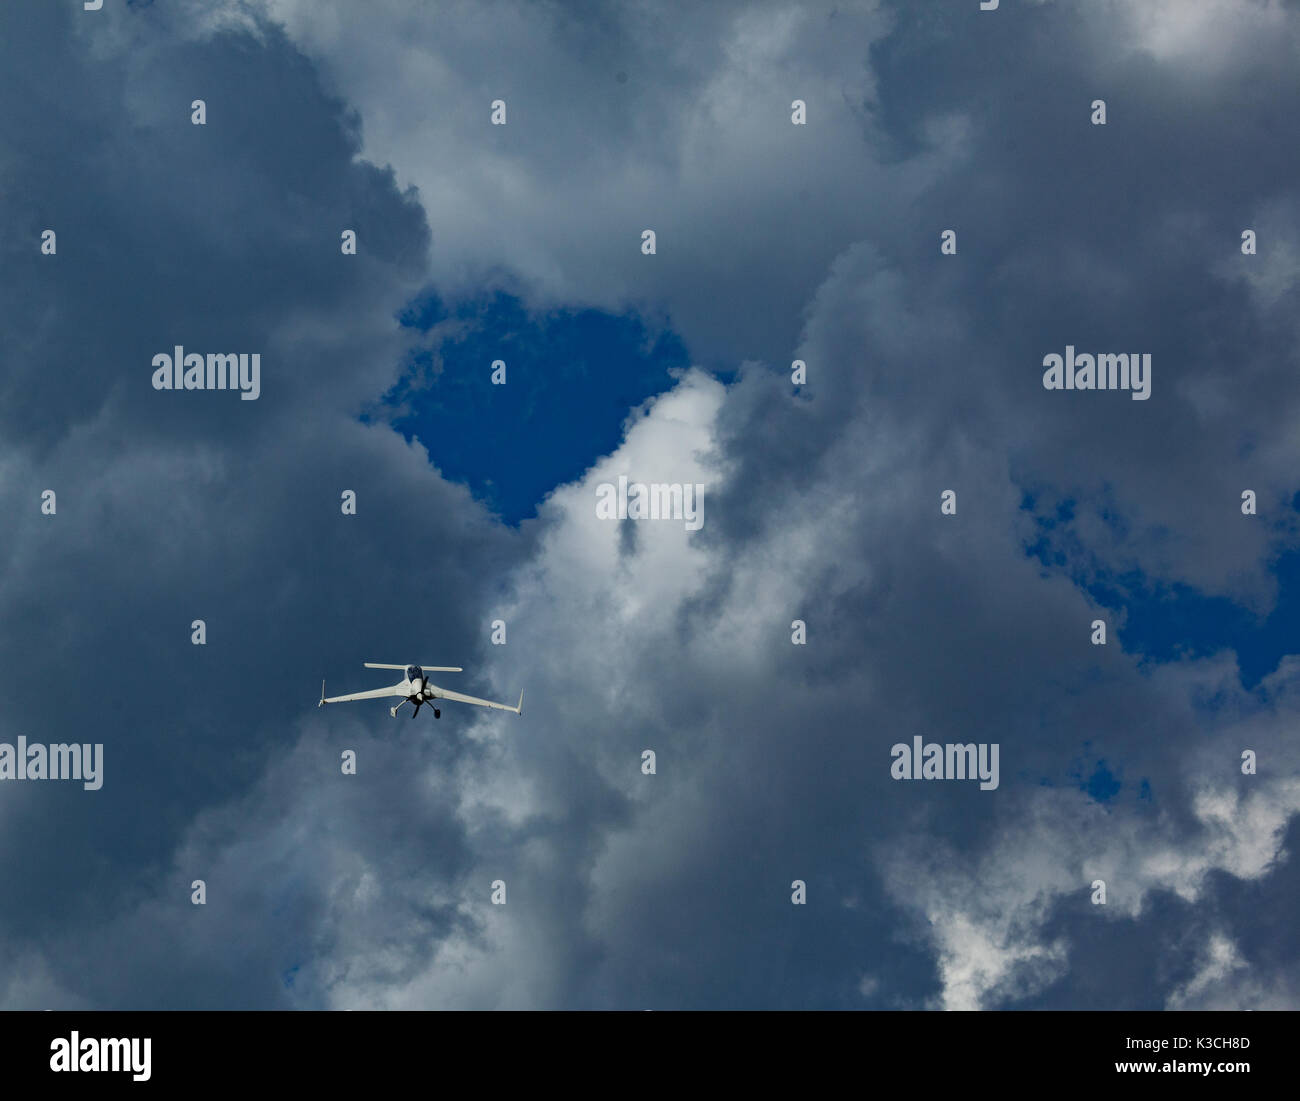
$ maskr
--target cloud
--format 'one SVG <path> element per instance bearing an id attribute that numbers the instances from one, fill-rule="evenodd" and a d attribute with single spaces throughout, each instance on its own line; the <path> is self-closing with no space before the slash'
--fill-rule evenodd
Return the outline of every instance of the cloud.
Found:
<path id="1" fill-rule="evenodd" d="M 1096 578 L 1187 585 L 1266 612 L 1278 595 L 1277 555 L 1294 547 L 1294 322 L 1283 309 L 1296 208 L 1294 148 L 1257 140 L 1298 89 L 1281 34 L 1205 73 L 1198 113 L 1125 42 L 1126 23 L 1051 4 L 990 25 L 990 49 L 973 50 L 958 15 L 899 6 L 700 10 L 566 6 L 373 7 L 270 5 L 119 11 L 99 25 L 44 9 L 5 44 L 2 100 L 64 104 L 42 126 L 4 117 L 3 198 L 10 224 L 3 413 L 5 735 L 104 741 L 107 782 L 95 799 L 53 786 L 2 792 L 6 831 L 40 846 L 0 854 L 5 949 L 20 961 L 3 1004 L 180 1007 L 805 1007 L 1279 1003 L 1291 993 L 1295 940 L 1259 924 L 1295 899 L 1290 850 L 1300 771 L 1280 732 L 1295 725 L 1294 658 L 1248 693 L 1232 656 L 1143 662 L 1127 640 L 1139 607 L 1098 604 Z M 395 319 L 430 286 L 449 297 L 511 283 L 535 306 L 641 307 L 684 336 L 698 365 L 627 416 L 621 441 L 512 530 L 438 473 L 440 440 L 415 445 L 357 415 L 397 383 L 416 337 Z M 379 707 L 316 711 L 316 680 L 365 687 L 359 662 L 446 655 L 472 693 L 501 699 L 528 688 L 523 719 L 448 707 L 441 720 L 394 723 Z M 149 358 L 181 341 L 188 349 L 263 351 L 262 397 L 153 392 Z M 1065 348 L 1153 351 L 1153 400 L 1042 389 L 1041 357 Z M 1001 787 L 891 780 L 889 746 L 913 736 L 1001 745 Z M 704 525 L 598 518 L 595 487 L 619 478 L 704 485 Z M 1073 782 L 1077 762 L 1107 760 L 1121 779 L 1104 806 Z M 1106 131 L 1086 121 L 1099 80 L 1113 108 Z M 1240 227 L 1261 226 L 1260 265 L 1239 254 Z M 1178 56 L 1213 17 L 1160 40 Z M 59 228 L 57 258 L 33 247 L 47 224 Z M 1047 31 L 1093 49 L 1036 50 Z M 657 257 L 637 249 L 646 225 L 661 231 Z M 1245 486 L 1260 491 L 1261 515 L 1240 515 Z M 508 126 L 488 124 L 491 99 L 508 100 Z M 359 229 L 358 257 L 338 253 L 346 226 Z M 1242 748 L 1259 749 L 1259 775 L 1240 774 Z M 1106 908 L 1087 901 L 1092 878 L 1108 880 Z M 808 101 L 808 128 L 789 124 L 792 99 Z M 194 97 L 208 99 L 207 127 L 188 123 Z M 1105 648 L 1087 641 L 1097 617 L 1112 627 Z M 38 511 L 45 487 L 60 493 L 56 517 Z M 507 646 L 488 642 L 492 619 L 508 621 Z M 207 646 L 189 644 L 192 619 L 207 621 Z M 1147 947 L 1148 971 L 1118 965 Z"/>
<path id="2" fill-rule="evenodd" d="M 942 150 L 897 166 L 882 164 L 864 140 L 874 88 L 866 51 L 889 30 L 891 19 L 876 3 L 824 5 L 712 5 L 686 18 L 659 4 L 597 10 L 588 5 L 462 4 L 440 11 L 435 31 L 430 14 L 393 0 L 366 9 L 275 0 L 268 9 L 362 116 L 366 155 L 418 189 L 434 234 L 431 277 L 453 297 L 512 272 L 534 305 L 665 308 L 701 363 L 729 368 L 743 358 L 780 359 L 797 336 L 801 309 L 841 246 L 901 216 L 906 198 L 951 158 Z M 655 257 L 640 256 L 641 230 L 655 229 L 659 248 Z M 807 127 L 791 125 L 791 103 L 798 98 L 810 105 Z M 500 98 L 508 105 L 505 126 L 490 125 L 490 104 Z"/>

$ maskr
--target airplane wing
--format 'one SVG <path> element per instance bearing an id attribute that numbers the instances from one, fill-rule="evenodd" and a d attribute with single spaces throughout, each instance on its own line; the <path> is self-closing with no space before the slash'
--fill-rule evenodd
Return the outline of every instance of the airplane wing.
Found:
<path id="1" fill-rule="evenodd" d="M 522 710 L 523 690 L 520 696 L 518 705 L 514 707 L 500 703 L 486 700 L 444 689 L 432 684 L 426 686 L 432 689 L 436 697 L 457 702 L 462 702 L 510 712 L 521 715 Z"/>
<path id="2" fill-rule="evenodd" d="M 365 668 L 378 669 L 405 670 L 409 665 L 395 664 L 368 663 L 363 663 Z M 425 671 L 436 671 L 463 672 L 462 667 L 443 667 L 432 665 L 422 665 L 421 669 Z"/>
<path id="3" fill-rule="evenodd" d="M 322 697 L 318 706 L 328 703 L 348 702 L 366 699 L 406 695 L 406 683 L 402 682 L 394 686 L 335 697 L 329 698 Z"/>

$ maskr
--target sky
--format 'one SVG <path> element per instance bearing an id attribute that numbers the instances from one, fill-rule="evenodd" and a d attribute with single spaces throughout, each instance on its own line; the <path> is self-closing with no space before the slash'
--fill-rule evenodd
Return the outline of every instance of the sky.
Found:
<path id="1" fill-rule="evenodd" d="M 0 779 L 0 1009 L 1272 1009 L 1299 1005 L 1300 642 L 1293 627 L 1300 598 L 1300 147 L 1300 4 L 1291 0 L 1038 0 L 824 3 L 419 3 L 408 0 L 103 0 L 0 4 L 0 705 L 0 744 L 102 744 L 102 782 Z M 437 683 L 495 701 L 527 696 L 521 716 L 457 704 L 394 720 L 381 700 L 317 708 L 319 680 L 341 694 L 387 683 L 363 662 L 464 666 Z M 1150 394 L 1044 388 L 1044 358 L 1067 351 L 1151 355 Z M 155 356 L 185 351 L 259 355 L 259 394 L 154 388 Z M 895 749 L 914 740 L 998 748 L 999 781 L 895 779 Z M 701 486 L 699 523 L 602 515 L 602 488 L 620 481 Z"/>

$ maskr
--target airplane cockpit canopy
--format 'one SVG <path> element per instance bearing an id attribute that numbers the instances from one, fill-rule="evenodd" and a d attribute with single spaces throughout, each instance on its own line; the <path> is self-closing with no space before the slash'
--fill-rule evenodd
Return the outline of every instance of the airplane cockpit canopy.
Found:
<path id="1" fill-rule="evenodd" d="M 409 681 L 414 681 L 418 679 L 422 679 L 422 671 L 420 667 L 416 665 L 409 665 L 406 670 L 406 676 Z"/>

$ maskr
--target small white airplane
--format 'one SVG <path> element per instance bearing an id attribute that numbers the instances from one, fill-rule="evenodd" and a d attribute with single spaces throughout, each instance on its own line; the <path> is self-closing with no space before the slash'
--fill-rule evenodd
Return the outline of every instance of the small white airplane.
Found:
<path id="1" fill-rule="evenodd" d="M 425 677 L 425 672 L 462 672 L 462 667 L 439 667 L 431 666 L 364 663 L 365 668 L 403 670 L 406 679 L 390 687 L 329 698 L 324 696 L 325 684 L 322 680 L 322 695 L 317 707 L 330 703 L 348 702 L 357 700 L 398 696 L 404 697 L 399 704 L 390 708 L 390 715 L 395 718 L 401 705 L 410 701 L 414 706 L 412 720 L 423 704 L 442 699 L 472 704 L 522 714 L 523 690 L 515 707 L 447 690 L 431 683 Z M 440 718 L 440 710 L 434 705 L 433 712 L 435 719 Z"/>

